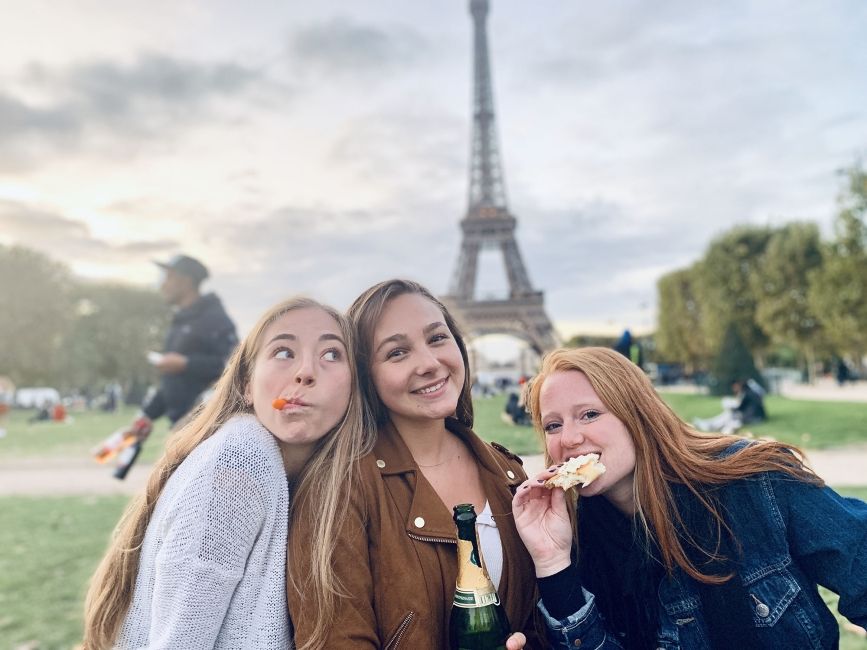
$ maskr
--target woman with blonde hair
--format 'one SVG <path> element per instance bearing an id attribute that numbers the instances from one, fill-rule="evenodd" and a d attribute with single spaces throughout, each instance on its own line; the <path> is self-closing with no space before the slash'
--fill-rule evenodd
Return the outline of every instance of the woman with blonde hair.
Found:
<path id="1" fill-rule="evenodd" d="M 388 280 L 372 287 L 358 297 L 348 311 L 356 332 L 356 356 L 369 420 L 378 433 L 374 450 L 360 461 L 361 484 L 347 504 L 347 524 L 339 533 L 332 569 L 347 590 L 326 637 L 317 637 L 309 619 L 317 612 L 302 583 L 290 586 L 289 603 L 299 648 L 440 650 L 449 647 L 449 616 L 454 597 L 458 563 L 453 506 L 464 503 L 475 504 L 481 551 L 513 630 L 523 632 L 510 638 L 508 648 L 539 648 L 544 640 L 536 635 L 535 582 L 531 561 L 516 532 L 511 513 L 512 490 L 526 478 L 519 459 L 504 448 L 484 442 L 474 433 L 468 354 L 455 321 L 443 305 L 423 286 L 407 280 Z M 310 564 L 309 519 L 300 516 L 291 527 L 289 561 L 291 579 Z"/>
<path id="2" fill-rule="evenodd" d="M 837 648 L 839 627 L 817 591 L 818 583 L 840 594 L 839 612 L 858 625 L 867 625 L 867 504 L 835 494 L 805 465 L 800 451 L 787 444 L 697 432 L 684 422 L 662 401 L 643 372 L 619 353 L 604 348 L 560 349 L 547 355 L 527 394 L 528 409 L 544 441 L 547 462 L 556 464 L 520 486 L 513 501 L 516 526 L 535 563 L 550 640 L 556 647 L 639 648 Z M 563 462 L 592 452 L 607 471 L 571 494 L 545 485 Z"/>
<path id="3" fill-rule="evenodd" d="M 343 503 L 356 482 L 352 462 L 370 447 L 362 426 L 350 330 L 345 318 L 333 309 L 302 297 L 280 302 L 265 313 L 232 356 L 211 397 L 186 426 L 169 440 L 167 451 L 153 469 L 145 493 L 131 502 L 91 583 L 86 602 L 84 647 L 88 649 L 189 647 L 204 648 L 284 648 L 292 646 L 285 594 L 286 539 L 290 507 L 315 509 L 317 516 L 309 528 L 312 561 L 326 568 L 335 556 L 334 532 L 344 517 Z M 312 574 L 309 593 L 319 608 L 314 624 L 324 627 L 332 613 L 339 586 L 326 570 Z"/>

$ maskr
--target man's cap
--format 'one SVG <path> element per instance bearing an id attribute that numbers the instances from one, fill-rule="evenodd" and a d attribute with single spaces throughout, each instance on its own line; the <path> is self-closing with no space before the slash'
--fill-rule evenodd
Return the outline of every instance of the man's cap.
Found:
<path id="1" fill-rule="evenodd" d="M 208 269 L 199 261 L 187 255 L 180 254 L 173 257 L 166 262 L 158 261 L 154 261 L 155 264 L 164 269 L 171 270 L 186 276 L 199 283 L 206 279 L 209 275 Z"/>

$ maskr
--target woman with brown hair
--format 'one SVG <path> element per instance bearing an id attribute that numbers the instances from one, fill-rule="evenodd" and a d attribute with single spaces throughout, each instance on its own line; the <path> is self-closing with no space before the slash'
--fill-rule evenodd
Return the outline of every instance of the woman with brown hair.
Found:
<path id="1" fill-rule="evenodd" d="M 456 531 L 451 509 L 458 504 L 472 502 L 478 515 L 481 551 L 513 629 L 524 632 L 530 641 L 515 634 L 508 648 L 540 647 L 534 628 L 536 590 L 532 564 L 516 532 L 511 512 L 512 490 L 525 479 L 520 459 L 501 447 L 485 443 L 472 431 L 473 415 L 467 349 L 449 311 L 422 286 L 406 280 L 391 280 L 375 285 L 358 297 L 348 311 L 355 330 L 356 357 L 368 420 L 378 433 L 373 451 L 360 461 L 361 484 L 349 500 L 346 526 L 340 531 L 331 568 L 346 590 L 326 635 L 319 637 L 308 619 L 317 609 L 307 596 L 304 581 L 298 579 L 310 561 L 309 520 L 297 516 L 291 530 L 289 550 L 289 602 L 298 648 L 405 648 L 415 650 L 437 650 L 449 647 L 448 624 L 457 574 Z"/>
<path id="2" fill-rule="evenodd" d="M 286 538 L 290 507 L 316 510 L 317 516 L 309 527 L 310 561 L 325 569 L 311 572 L 309 596 L 319 609 L 310 624 L 324 627 L 332 614 L 339 587 L 327 569 L 335 553 L 334 533 L 345 515 L 343 504 L 355 484 L 354 461 L 370 448 L 362 426 L 350 329 L 345 318 L 333 309 L 303 297 L 282 302 L 265 313 L 233 354 L 209 401 L 169 442 L 167 450 L 152 472 L 145 493 L 131 502 L 90 585 L 86 602 L 84 647 L 90 650 L 113 648 L 291 648 L 290 626 L 285 599 Z"/>
<path id="3" fill-rule="evenodd" d="M 556 647 L 631 648 L 837 648 L 838 625 L 817 591 L 818 583 L 840 594 L 839 612 L 860 626 L 867 624 L 867 504 L 835 494 L 805 465 L 798 449 L 773 441 L 752 442 L 729 435 L 700 433 L 685 423 L 662 401 L 641 369 L 614 351 L 602 348 L 559 349 L 546 356 L 528 391 L 528 408 L 545 444 L 547 462 L 560 464 L 582 455 L 597 454 L 606 471 L 571 494 L 544 485 L 558 470 L 554 465 L 520 487 L 512 503 L 517 527 L 535 563 L 550 640 Z"/>

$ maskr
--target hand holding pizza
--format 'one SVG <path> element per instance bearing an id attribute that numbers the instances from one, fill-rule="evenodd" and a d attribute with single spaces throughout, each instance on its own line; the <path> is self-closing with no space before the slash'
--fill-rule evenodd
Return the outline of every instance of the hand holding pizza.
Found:
<path id="1" fill-rule="evenodd" d="M 520 485 L 516 491 L 512 504 L 514 518 L 517 530 L 535 565 L 537 578 L 552 575 L 569 566 L 573 532 L 569 516 L 569 508 L 565 492 L 561 489 L 552 489 L 545 486 L 545 482 L 555 475 L 558 467 L 551 467 Z"/>

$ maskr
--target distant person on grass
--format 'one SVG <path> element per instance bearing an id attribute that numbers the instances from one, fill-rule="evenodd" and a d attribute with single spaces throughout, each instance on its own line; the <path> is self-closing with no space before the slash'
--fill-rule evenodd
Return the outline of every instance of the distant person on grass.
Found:
<path id="1" fill-rule="evenodd" d="M 5 437 L 7 433 L 6 428 L 6 419 L 11 408 L 14 396 L 15 386 L 9 378 L 4 376 L 0 376 L 0 438 Z"/>
<path id="2" fill-rule="evenodd" d="M 166 453 L 151 472 L 146 492 L 133 500 L 119 524 L 109 549 L 92 579 L 85 603 L 85 650 L 149 648 L 241 648 L 282 649 L 292 647 L 286 600 L 286 546 L 290 508 L 303 507 L 317 515 L 309 524 L 306 542 L 316 567 L 329 567 L 334 558 L 336 530 L 345 516 L 349 496 L 357 487 L 353 461 L 367 450 L 348 321 L 336 311 L 304 298 L 285 301 L 266 312 L 231 358 L 210 400 L 169 442 Z M 323 615 L 330 620 L 336 585 L 329 572 L 318 571 L 305 596 L 324 604 Z"/>
<path id="3" fill-rule="evenodd" d="M 643 369 L 644 364 L 642 347 L 638 341 L 634 339 L 629 329 L 626 329 L 614 347 L 615 350 L 634 363 L 638 367 Z"/>
<path id="4" fill-rule="evenodd" d="M 220 376 L 227 359 L 238 342 L 235 326 L 227 314 L 219 298 L 213 293 L 201 294 L 200 285 L 209 275 L 208 269 L 197 259 L 184 255 L 178 255 L 166 262 L 155 262 L 165 273 L 159 288 L 163 297 L 175 311 L 165 341 L 163 354 L 151 353 L 152 363 L 161 375 L 159 388 L 146 399 L 140 415 L 130 428 L 143 440 L 151 432 L 153 421 L 164 415 L 175 425 L 194 408 L 203 393 Z"/>
<path id="5" fill-rule="evenodd" d="M 523 394 L 510 390 L 501 419 L 508 424 L 526 426 L 530 426 L 531 422 L 523 401 Z M 518 388 L 522 391 L 527 381 L 527 377 L 521 376 L 519 380 L 519 384 Z"/>
<path id="6" fill-rule="evenodd" d="M 726 397 L 722 399 L 723 412 L 718 415 L 708 419 L 694 418 L 693 425 L 701 431 L 711 431 L 731 434 L 739 430 L 742 426 L 765 421 L 767 417 L 763 399 L 764 390 L 755 380 L 749 379 L 745 380 L 741 379 L 732 382 L 732 391 L 735 397 Z"/>

